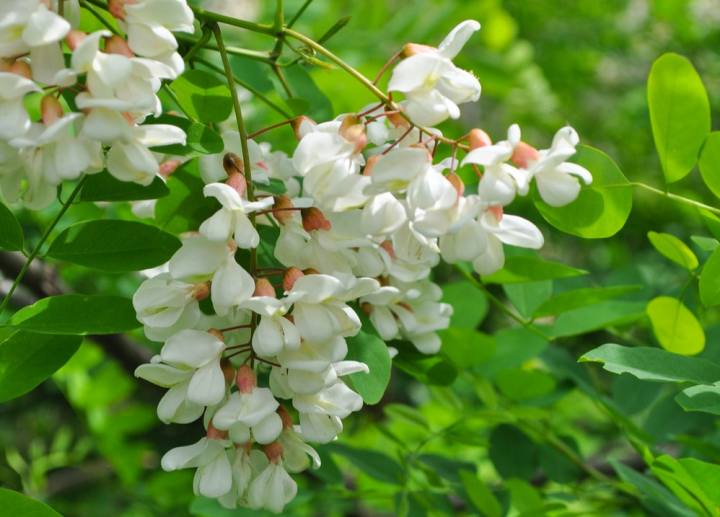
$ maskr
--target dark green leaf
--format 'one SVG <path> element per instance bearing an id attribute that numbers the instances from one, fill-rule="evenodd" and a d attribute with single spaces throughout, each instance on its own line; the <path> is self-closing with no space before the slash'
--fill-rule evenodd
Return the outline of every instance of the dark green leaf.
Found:
<path id="1" fill-rule="evenodd" d="M 478 371 L 487 377 L 494 378 L 501 372 L 508 369 L 520 367 L 527 361 L 539 355 L 548 345 L 547 341 L 523 327 L 499 330 L 495 335 L 496 346 L 494 355 L 478 366 Z"/>
<path id="2" fill-rule="evenodd" d="M 535 257 L 527 256 L 514 256 L 506 259 L 503 269 L 491 275 L 483 277 L 484 283 L 495 283 L 499 284 L 531 282 L 537 281 L 571 277 L 587 274 L 587 271 L 574 268 L 561 263 L 546 261 Z"/>
<path id="3" fill-rule="evenodd" d="M 488 303 L 487 298 L 482 291 L 467 281 L 461 281 L 444 284 L 443 289 L 443 301 L 453 306 L 453 312 L 450 322 L 450 327 L 465 328 L 474 329 L 480 324 L 486 315 L 488 310 Z"/>
<path id="4" fill-rule="evenodd" d="M 470 470 L 475 468 L 474 463 L 449 458 L 436 454 L 421 454 L 417 459 L 426 465 L 435 473 L 451 483 L 457 484 L 461 484 L 460 473 L 461 470 Z"/>
<path id="5" fill-rule="evenodd" d="M 226 83 L 217 76 L 213 74 L 199 70 L 189 70 L 171 83 L 170 87 L 175 94 L 177 101 L 185 112 L 195 120 L 206 123 L 221 122 L 229 117 L 233 109 L 231 95 Z"/>
<path id="6" fill-rule="evenodd" d="M 717 248 L 708 259 L 703 267 L 699 281 L 699 289 L 701 301 L 706 307 L 710 307 L 720 305 L 720 248 Z"/>
<path id="7" fill-rule="evenodd" d="M 157 266 L 166 262 L 181 246 L 178 238 L 156 227 L 137 222 L 120 220 L 96 220 L 76 224 L 63 231 L 52 243 L 46 255 L 55 259 L 62 260 L 105 271 L 116 272 L 137 271 Z"/>
<path id="8" fill-rule="evenodd" d="M 4 204 L 0 203 L 0 249 L 13 251 L 18 250 L 22 250 L 24 241 L 22 228 L 13 214 Z"/>
<path id="9" fill-rule="evenodd" d="M 529 480 L 534 476 L 539 466 L 539 450 L 537 446 L 528 436 L 515 426 L 507 424 L 503 424 L 494 428 L 490 435 L 488 453 L 489 457 L 498 473 L 503 477 L 508 478 L 514 477 Z"/>
<path id="10" fill-rule="evenodd" d="M 712 385 L 698 385 L 687 388 L 676 396 L 676 400 L 681 407 L 687 411 L 697 411 L 720 415 L 720 385 L 716 383 Z"/>
<path id="11" fill-rule="evenodd" d="M 34 388 L 49 377 L 72 357 L 80 345 L 82 338 L 79 336 L 40 334 L 23 330 L 1 329 L 0 334 L 0 402 L 21 396 Z"/>
<path id="12" fill-rule="evenodd" d="M 386 344 L 378 336 L 361 331 L 355 336 L 347 339 L 348 345 L 348 352 L 347 359 L 366 363 L 369 369 L 369 373 L 360 372 L 348 376 L 354 388 L 362 397 L 366 404 L 376 404 L 382 399 L 390 379 L 391 367 L 391 361 Z"/>
<path id="13" fill-rule="evenodd" d="M 657 348 L 645 347 L 626 347 L 615 344 L 605 344 L 585 354 L 580 358 L 580 362 L 601 362 L 606 370 L 615 373 L 629 373 L 640 379 L 665 382 L 691 382 L 699 384 L 711 384 L 720 379 L 720 365 L 705 359 L 682 356 Z"/>
<path id="14" fill-rule="evenodd" d="M 19 493 L 4 488 L 0 488 L 0 506 L 4 515 L 15 517 L 62 517 L 60 514 L 48 506 L 38 501 Z"/>
<path id="15" fill-rule="evenodd" d="M 317 86 L 308 72 L 300 65 L 297 65 L 283 69 L 287 80 L 291 86 L 292 98 L 298 98 L 307 102 L 307 110 L 303 113 L 316 120 L 328 120 L 333 118 L 333 108 L 331 102 L 327 97 Z M 296 109 L 298 106 L 289 106 Z"/>
<path id="16" fill-rule="evenodd" d="M 594 288 L 583 288 L 560 293 L 545 302 L 538 308 L 534 312 L 533 316 L 537 318 L 545 316 L 556 315 L 582 307 L 592 305 L 630 293 L 642 289 L 642 286 L 636 285 L 631 285 L 627 286 L 617 286 Z"/>
<path id="17" fill-rule="evenodd" d="M 270 178 L 268 183 L 255 182 L 256 189 L 265 192 L 275 195 L 279 195 L 283 194 L 287 192 L 284 181 L 274 178 Z"/>
<path id="18" fill-rule="evenodd" d="M 611 464 L 622 480 L 633 485 L 639 490 L 643 504 L 650 510 L 659 515 L 666 515 L 675 517 L 693 517 L 697 515 L 687 508 L 669 491 L 654 480 L 630 468 L 615 460 L 610 460 Z"/>
<path id="19" fill-rule="evenodd" d="M 155 199 L 168 195 L 169 191 L 163 179 L 156 177 L 149 186 L 143 186 L 135 183 L 120 181 L 110 175 L 106 170 L 98 174 L 88 176 L 79 195 L 79 201 L 95 202 L 100 201 L 125 201 Z"/>
<path id="20" fill-rule="evenodd" d="M 352 465 L 377 480 L 392 484 L 401 485 L 404 477 L 403 469 L 397 461 L 383 453 L 374 450 L 360 449 L 336 442 L 323 446 L 323 449 L 342 456 L 349 460 Z"/>
<path id="21" fill-rule="evenodd" d="M 109 334 L 126 332 L 138 328 L 140 324 L 136 319 L 131 300 L 116 296 L 68 294 L 44 298 L 32 305 L 24 308 L 13 315 L 6 325 L 38 333 L 80 335 L 95 334 Z"/>
<path id="22" fill-rule="evenodd" d="M 456 368 L 446 355 L 442 353 L 430 355 L 423 354 L 417 351 L 412 344 L 405 342 L 393 342 L 392 345 L 399 349 L 399 354 L 393 359 L 392 364 L 399 369 L 426 384 L 444 386 L 452 384 L 456 379 L 458 372 Z"/>
<path id="23" fill-rule="evenodd" d="M 564 312 L 557 318 L 551 330 L 552 336 L 559 337 L 577 335 L 601 329 L 610 326 L 626 324 L 644 317 L 645 311 L 645 302 L 608 301 Z"/>
<path id="24" fill-rule="evenodd" d="M 700 157 L 698 165 L 703 179 L 705 183 L 715 196 L 720 198 L 720 132 L 717 131 L 710 134 L 705 141 Z"/>
<path id="25" fill-rule="evenodd" d="M 156 119 L 153 119 L 152 123 L 163 124 L 172 124 L 184 130 L 187 136 L 186 145 L 177 144 L 154 147 L 153 151 L 167 154 L 183 156 L 197 154 L 218 154 L 223 152 L 225 147 L 222 137 L 216 132 L 206 125 L 194 122 L 188 119 L 172 115 L 165 114 Z"/>
<path id="26" fill-rule="evenodd" d="M 502 287 L 507 296 L 521 315 L 526 318 L 530 318 L 535 310 L 552 296 L 553 285 L 551 280 L 544 280 L 546 281 L 530 282 L 519 284 L 507 284 Z"/>
<path id="27" fill-rule="evenodd" d="M 179 169 L 168 179 L 168 186 L 171 194 L 158 201 L 156 208 L 156 221 L 159 226 L 168 232 L 176 234 L 189 231 L 196 231 L 201 223 L 212 215 L 220 206 L 214 198 L 206 198 L 203 194 L 204 182 L 190 171 L 196 168 L 197 163 L 195 160 L 190 166 Z"/>
<path id="28" fill-rule="evenodd" d="M 455 364 L 460 369 L 468 368 L 483 363 L 489 359 L 494 355 L 496 348 L 495 340 L 492 336 L 467 328 L 456 328 L 450 327 L 439 332 L 442 342 L 442 350 Z"/>
<path id="29" fill-rule="evenodd" d="M 648 102 L 654 139 L 666 181 L 670 183 L 680 180 L 690 172 L 697 162 L 698 154 L 710 131 L 711 122 L 710 107 L 705 87 L 690 61 L 684 57 L 673 53 L 666 53 L 656 60 L 651 69 L 647 86 Z"/>
<path id="30" fill-rule="evenodd" d="M 462 470 L 458 473 L 464 487 L 467 498 L 477 510 L 487 517 L 501 517 L 502 513 L 502 509 L 497 499 L 490 489 L 472 472 L 467 470 Z"/>
<path id="31" fill-rule="evenodd" d="M 495 381 L 500 391 L 508 398 L 515 401 L 524 401 L 543 397 L 553 392 L 556 386 L 554 378 L 548 373 L 538 370 L 529 370 L 517 368 L 500 371 L 496 377 Z"/>

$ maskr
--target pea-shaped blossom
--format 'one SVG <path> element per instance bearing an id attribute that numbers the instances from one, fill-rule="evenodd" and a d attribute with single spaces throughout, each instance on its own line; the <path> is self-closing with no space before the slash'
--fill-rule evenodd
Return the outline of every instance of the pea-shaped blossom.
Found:
<path id="1" fill-rule="evenodd" d="M 25 134 L 31 127 L 31 121 L 23 102 L 25 95 L 31 92 L 37 92 L 41 89 L 31 80 L 14 73 L 0 71 L 0 139 L 10 139 Z"/>
<path id="2" fill-rule="evenodd" d="M 230 458 L 234 453 L 231 441 L 223 437 L 220 433 L 214 432 L 208 434 L 219 437 L 204 437 L 194 444 L 188 446 L 178 447 L 170 450 L 161 458 L 161 465 L 164 471 L 173 471 L 188 468 L 196 468 L 193 484 L 194 494 L 209 497 L 220 497 L 231 491 L 233 487 L 233 471 Z"/>

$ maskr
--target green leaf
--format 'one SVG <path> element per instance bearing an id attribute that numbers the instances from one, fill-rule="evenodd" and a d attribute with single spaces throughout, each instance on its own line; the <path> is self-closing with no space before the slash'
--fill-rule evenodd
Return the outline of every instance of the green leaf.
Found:
<path id="1" fill-rule="evenodd" d="M 561 263 L 546 261 L 535 257 L 527 256 L 516 256 L 512 257 L 507 257 L 503 269 L 491 275 L 483 277 L 484 283 L 495 283 L 499 284 L 531 282 L 537 281 L 571 277 L 587 274 L 587 271 L 574 268 Z"/>
<path id="2" fill-rule="evenodd" d="M 13 214 L 4 204 L 0 203 L 0 249 L 8 250 L 11 251 L 22 250 L 24 240 L 22 228 Z"/>
<path id="3" fill-rule="evenodd" d="M 514 369 L 510 369 L 499 372 L 495 380 L 500 391 L 507 397 L 512 400 L 521 402 L 542 397 L 552 393 L 556 387 L 556 383 L 553 377 L 548 373 L 538 370 L 528 370 L 518 368 Z"/>
<path id="4" fill-rule="evenodd" d="M 163 197 L 169 194 L 169 190 L 162 178 L 156 177 L 149 186 L 143 186 L 135 183 L 122 181 L 116 179 L 106 171 L 100 173 L 88 176 L 79 195 L 79 201 L 93 202 L 104 201 L 125 201 L 155 199 Z"/>
<path id="5" fill-rule="evenodd" d="M 375 335 L 361 331 L 355 336 L 347 339 L 348 345 L 348 352 L 347 359 L 366 363 L 369 369 L 369 373 L 359 372 L 348 376 L 354 388 L 362 397 L 365 403 L 370 405 L 377 404 L 382 398 L 389 383 L 391 371 L 391 359 L 385 342 Z"/>
<path id="6" fill-rule="evenodd" d="M 658 348 L 646 347 L 626 347 L 615 344 L 605 344 L 584 354 L 578 361 L 583 362 L 598 362 L 603 363 L 603 368 L 617 374 L 628 373 L 640 379 L 652 381 L 667 382 L 691 382 L 701 384 L 711 384 L 720 379 L 720 365 L 702 358 L 688 357 L 677 355 Z"/>
<path id="7" fill-rule="evenodd" d="M 647 87 L 648 100 L 653 136 L 666 181 L 670 183 L 680 180 L 688 174 L 697 162 L 699 152 L 710 131 L 711 126 L 710 107 L 705 87 L 692 64 L 687 58 L 673 53 L 666 53 L 654 62 L 649 75 Z"/>
<path id="8" fill-rule="evenodd" d="M 336 442 L 322 446 L 322 449 L 330 452 L 334 454 L 338 454 L 348 459 L 353 466 L 359 469 L 368 475 L 380 481 L 398 485 L 402 484 L 404 475 L 402 467 L 396 460 L 385 454 L 375 450 L 361 449 Z"/>
<path id="9" fill-rule="evenodd" d="M 697 411 L 720 415 L 720 384 L 716 383 L 712 385 L 698 385 L 687 388 L 677 395 L 675 399 L 681 407 L 687 411 Z"/>
<path id="10" fill-rule="evenodd" d="M 30 391 L 53 374 L 57 370 L 68 361 L 77 350 L 82 340 L 81 336 L 66 336 L 34 333 L 22 330 L 1 329 L 0 336 L 0 403 L 20 396 Z"/>
<path id="11" fill-rule="evenodd" d="M 284 181 L 274 178 L 269 178 L 269 183 L 254 182 L 256 189 L 271 194 L 275 195 L 279 195 L 283 194 L 287 192 Z"/>
<path id="12" fill-rule="evenodd" d="M 452 361 L 442 351 L 437 354 L 428 355 L 420 353 L 411 343 L 403 341 L 395 341 L 391 344 L 396 347 L 399 351 L 398 355 L 393 358 L 392 365 L 415 378 L 424 384 L 444 386 L 452 384 L 455 380 L 458 374 L 458 370 Z"/>
<path id="13" fill-rule="evenodd" d="M 469 368 L 485 362 L 494 355 L 496 347 L 495 340 L 492 336 L 467 328 L 458 328 L 450 327 L 439 332 L 442 342 L 442 350 L 455 364 L 460 369 Z"/>
<path id="14" fill-rule="evenodd" d="M 454 484 L 461 484 L 459 473 L 463 469 L 467 470 L 475 468 L 475 464 L 467 461 L 449 458 L 438 454 L 425 453 L 418 456 L 417 459 L 430 468 L 433 473 Z"/>
<path id="15" fill-rule="evenodd" d="M 705 335 L 703 329 L 693 313 L 678 299 L 665 296 L 652 299 L 648 304 L 646 309 L 655 335 L 662 347 L 671 352 L 684 355 L 693 355 L 701 352 L 705 345 Z"/>
<path id="16" fill-rule="evenodd" d="M 497 499 L 488 486 L 479 479 L 477 475 L 470 471 L 466 470 L 460 470 L 459 475 L 468 499 L 478 511 L 487 517 L 502 517 L 502 509 Z"/>
<path id="17" fill-rule="evenodd" d="M 720 467 L 704 463 L 694 459 L 686 458 L 678 460 L 670 456 L 663 455 L 656 458 L 650 466 L 653 473 L 659 479 L 685 504 L 695 511 L 697 515 L 718 515 L 717 507 L 719 503 L 718 499 L 717 482 L 719 481 Z M 707 479 L 702 478 L 707 475 Z"/>
<path id="18" fill-rule="evenodd" d="M 712 252 L 716 250 L 720 245 L 720 241 L 714 238 L 701 236 L 690 236 L 691 240 L 695 243 L 697 247 L 706 252 Z"/>
<path id="19" fill-rule="evenodd" d="M 532 478 L 539 466 L 538 447 L 528 436 L 515 426 L 507 424 L 502 424 L 493 429 L 489 438 L 488 455 L 498 473 L 505 478 L 510 478 L 514 477 L 528 480 Z"/>
<path id="20" fill-rule="evenodd" d="M 78 335 L 109 334 L 127 332 L 140 326 L 135 317 L 135 312 L 130 299 L 117 296 L 68 294 L 44 298 L 32 305 L 25 307 L 13 315 L 6 325 L 12 327 L 40 333 Z"/>
<path id="21" fill-rule="evenodd" d="M 198 70 L 189 70 L 173 81 L 170 86 L 181 108 L 193 119 L 204 123 L 221 122 L 229 117 L 233 109 L 231 95 L 226 83 L 214 74 Z"/>
<path id="22" fill-rule="evenodd" d="M 38 501 L 17 492 L 9 490 L 5 488 L 0 488 L 0 505 L 4 515 L 18 517 L 62 517 L 60 514 L 48 506 Z"/>
<path id="23" fill-rule="evenodd" d="M 710 133 L 704 144 L 699 160 L 698 164 L 701 175 L 707 187 L 712 191 L 715 196 L 720 198 L 720 131 Z"/>
<path id="24" fill-rule="evenodd" d="M 508 369 L 521 367 L 525 362 L 538 356 L 548 345 L 547 341 L 523 327 L 518 327 L 501 330 L 495 333 L 496 346 L 494 355 L 479 365 L 477 369 L 484 377 L 494 378 L 501 372 Z"/>
<path id="25" fill-rule="evenodd" d="M 186 135 L 186 145 L 176 144 L 164 146 L 157 146 L 152 148 L 153 151 L 167 154 L 184 156 L 191 155 L 198 155 L 217 154 L 222 153 L 225 147 L 222 137 L 215 131 L 206 125 L 194 122 L 188 119 L 172 115 L 163 114 L 161 117 L 152 120 L 152 124 L 169 124 L 177 126 L 185 131 Z"/>
<path id="26" fill-rule="evenodd" d="M 552 296 L 553 283 L 549 280 L 544 281 L 530 282 L 519 284 L 507 284 L 502 287 L 511 302 L 522 316 L 526 318 L 530 318 L 535 310 Z"/>
<path id="27" fill-rule="evenodd" d="M 708 259 L 702 269 L 699 280 L 699 288 L 700 298 L 702 302 L 706 307 L 710 307 L 720 305 L 720 248 L 717 248 Z"/>
<path id="28" fill-rule="evenodd" d="M 670 234 L 650 231 L 647 235 L 649 240 L 653 246 L 661 255 L 690 271 L 694 270 L 698 267 L 699 263 L 697 258 L 690 248 L 678 238 Z"/>
<path id="29" fill-rule="evenodd" d="M 602 329 L 609 326 L 622 325 L 635 321 L 643 317 L 645 313 L 645 302 L 613 301 L 607 301 L 565 312 L 558 317 L 551 329 L 551 334 L 555 337 L 563 337 L 582 334 L 593 331 Z"/>
<path id="30" fill-rule="evenodd" d="M 682 517 L 694 517 L 697 515 L 686 507 L 669 491 L 654 480 L 615 460 L 610 460 L 610 463 L 623 481 L 636 487 L 640 493 L 642 503 L 655 514 Z"/>
<path id="31" fill-rule="evenodd" d="M 534 311 L 533 316 L 537 318 L 552 315 L 556 315 L 585 306 L 589 306 L 633 292 L 643 289 L 641 285 L 614 286 L 595 288 L 584 288 L 563 292 L 556 295 L 544 303 Z"/>
<path id="32" fill-rule="evenodd" d="M 105 271 L 114 272 L 137 271 L 157 266 L 166 262 L 181 246 L 178 238 L 156 227 L 137 222 L 120 220 L 95 220 L 76 224 L 63 231 L 52 243 L 46 256 Z"/>
<path id="33" fill-rule="evenodd" d="M 311 76 L 302 66 L 298 65 L 283 69 L 287 80 L 291 86 L 292 93 L 292 97 L 301 99 L 307 102 L 307 110 L 303 113 L 316 120 L 328 120 L 333 118 L 334 112 L 332 104 L 325 94 L 318 88 Z M 300 108 L 298 104 L 294 102 L 294 106 L 289 106 L 293 109 Z"/>
<path id="34" fill-rule="evenodd" d="M 443 292 L 443 301 L 453 306 L 453 313 L 450 320 L 450 327 L 475 329 L 482 322 L 486 315 L 489 307 L 487 298 L 483 292 L 468 281 L 460 281 L 448 283 L 442 286 Z"/>
<path id="35" fill-rule="evenodd" d="M 534 203 L 545 220 L 558 230 L 587 239 L 606 238 L 615 234 L 623 227 L 629 216 L 632 206 L 632 188 L 624 175 L 611 158 L 599 150 L 586 146 L 579 146 L 575 162 L 588 169 L 593 174 L 593 182 L 589 185 L 583 186 L 577 199 L 568 205 L 560 207 L 552 207 L 541 200 L 535 191 L 534 196 Z"/>
<path id="36" fill-rule="evenodd" d="M 197 176 L 190 171 L 197 168 L 197 161 L 193 161 L 190 166 L 179 169 L 168 179 L 168 187 L 171 193 L 167 197 L 160 199 L 156 205 L 156 221 L 159 226 L 170 233 L 177 234 L 188 231 L 196 231 L 201 223 L 215 213 L 219 206 L 216 200 L 203 195 L 204 182 Z"/>

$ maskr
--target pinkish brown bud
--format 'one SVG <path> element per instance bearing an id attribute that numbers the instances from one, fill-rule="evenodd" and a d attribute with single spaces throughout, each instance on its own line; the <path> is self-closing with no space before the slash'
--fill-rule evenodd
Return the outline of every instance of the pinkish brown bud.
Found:
<path id="1" fill-rule="evenodd" d="M 41 116 L 43 123 L 47 126 L 49 126 L 63 116 L 64 111 L 60 102 L 54 95 L 48 94 L 42 98 L 41 105 Z"/>
<path id="2" fill-rule="evenodd" d="M 134 57 L 134 53 L 133 53 L 125 39 L 117 35 L 113 35 L 106 40 L 105 45 L 104 51 L 109 54 L 115 54 L 124 56 L 128 58 Z"/>
<path id="3" fill-rule="evenodd" d="M 221 360 L 221 367 L 226 385 L 231 384 L 235 377 L 235 369 L 228 359 L 225 358 Z"/>
<path id="4" fill-rule="evenodd" d="M 303 272 L 305 275 L 309 275 L 320 274 L 320 273 L 317 269 L 313 268 L 307 268 L 303 270 Z"/>
<path id="5" fill-rule="evenodd" d="M 488 134 L 484 131 L 477 128 L 475 128 L 470 131 L 468 136 L 469 146 L 471 150 L 482 147 L 492 145 L 492 141 Z"/>
<path id="6" fill-rule="evenodd" d="M 87 36 L 85 32 L 78 30 L 73 29 L 69 32 L 66 37 L 65 41 L 69 48 L 73 51 L 78 47 Z"/>
<path id="7" fill-rule="evenodd" d="M 362 302 L 364 303 L 361 303 L 360 308 L 365 314 L 369 316 L 372 312 L 373 308 L 372 304 L 366 302 Z"/>
<path id="8" fill-rule="evenodd" d="M 283 424 L 283 429 L 289 429 L 293 427 L 293 422 L 292 418 L 290 414 L 282 404 L 278 407 L 277 412 L 281 419 Z"/>
<path id="9" fill-rule="evenodd" d="M 228 434 L 226 431 L 222 431 L 217 429 L 213 426 L 211 422 L 209 424 L 208 422 L 207 437 L 209 439 L 223 439 L 227 438 Z"/>
<path id="10" fill-rule="evenodd" d="M 453 186 L 457 193 L 459 199 L 464 193 L 465 187 L 463 182 L 459 175 L 453 172 L 453 173 L 448 174 L 447 179 Z"/>
<path id="11" fill-rule="evenodd" d="M 8 72 L 16 74 L 26 78 L 27 79 L 32 79 L 32 71 L 30 65 L 24 61 L 17 60 L 8 67 Z"/>
<path id="12" fill-rule="evenodd" d="M 380 159 L 381 159 L 382 155 L 374 155 L 372 156 L 371 156 L 367 159 L 365 167 L 363 171 L 363 175 L 368 176 L 372 175 L 372 171 L 375 166 Z"/>
<path id="13" fill-rule="evenodd" d="M 488 208 L 488 211 L 493 214 L 493 216 L 497 219 L 498 223 L 502 218 L 504 213 L 503 211 L 503 207 L 499 205 L 493 205 Z"/>
<path id="14" fill-rule="evenodd" d="M 301 140 L 303 135 L 302 127 L 304 124 L 308 124 L 315 125 L 316 123 L 310 118 L 306 116 L 302 115 L 297 117 L 293 119 L 291 125 L 293 129 L 295 135 L 298 140 Z"/>
<path id="15" fill-rule="evenodd" d="M 241 197 L 244 196 L 247 190 L 247 181 L 243 174 L 237 173 L 229 176 L 225 183 L 229 186 L 236 190 Z"/>
<path id="16" fill-rule="evenodd" d="M 421 53 L 432 52 L 438 50 L 434 47 L 430 46 L 421 44 L 411 43 L 406 43 L 403 47 L 401 54 L 403 58 L 412 56 Z"/>
<path id="17" fill-rule="evenodd" d="M 224 342 L 224 336 L 222 332 L 218 329 L 214 328 L 210 328 L 207 332 L 214 337 L 219 340 L 223 342 Z"/>
<path id="18" fill-rule="evenodd" d="M 293 287 L 296 281 L 305 274 L 299 269 L 295 267 L 291 267 L 286 270 L 283 276 L 283 289 L 286 291 L 290 291 Z"/>
<path id="19" fill-rule="evenodd" d="M 367 137 L 365 127 L 357 117 L 348 114 L 343 120 L 339 130 L 339 134 L 348 141 L 354 144 L 354 152 L 359 153 L 367 144 Z"/>
<path id="20" fill-rule="evenodd" d="M 390 257 L 394 259 L 396 255 L 395 254 L 393 246 L 391 241 L 388 240 L 381 242 L 380 247 L 387 252 Z"/>
<path id="21" fill-rule="evenodd" d="M 210 294 L 210 287 L 209 282 L 203 282 L 194 285 L 191 292 L 192 297 L 197 301 L 201 301 L 207 298 Z"/>
<path id="22" fill-rule="evenodd" d="M 224 155 L 223 160 L 223 167 L 227 175 L 231 176 L 235 174 L 244 174 L 244 164 L 242 158 L 236 154 L 231 152 L 229 152 Z"/>
<path id="23" fill-rule="evenodd" d="M 237 371 L 235 381 L 240 393 L 249 393 L 253 391 L 257 384 L 256 376 L 253 370 L 250 366 L 246 365 L 241 365 Z"/>
<path id="24" fill-rule="evenodd" d="M 301 210 L 303 227 L 308 232 L 315 230 L 330 230 L 332 225 L 325 217 L 321 210 L 315 207 L 304 209 Z"/>
<path id="25" fill-rule="evenodd" d="M 410 123 L 402 114 L 397 112 L 388 113 L 386 117 L 394 127 L 398 128 L 400 127 L 405 128 L 409 128 Z"/>
<path id="26" fill-rule="evenodd" d="M 266 456 L 271 463 L 275 463 L 279 462 L 282 456 L 283 452 L 283 448 L 281 444 L 277 441 L 270 444 L 264 446 L 264 452 Z"/>
<path id="27" fill-rule="evenodd" d="M 126 0 L 108 0 L 108 10 L 112 15 L 114 17 L 120 20 L 124 20 L 125 16 L 126 16 L 125 9 Z"/>
<path id="28" fill-rule="evenodd" d="M 172 159 L 164 161 L 160 165 L 159 174 L 165 178 L 167 178 L 178 169 L 179 166 L 182 165 L 182 161 L 178 159 Z"/>
<path id="29" fill-rule="evenodd" d="M 276 298 L 276 294 L 275 289 L 267 278 L 258 278 L 256 281 L 256 285 L 255 290 L 253 296 L 263 296 L 267 297 Z"/>
<path id="30" fill-rule="evenodd" d="M 519 167 L 523 168 L 527 168 L 529 164 L 539 158 L 539 152 L 535 148 L 524 142 L 518 142 L 511 157 L 512 162 Z"/>
<path id="31" fill-rule="evenodd" d="M 291 220 L 294 216 L 293 211 L 294 206 L 290 197 L 284 194 L 279 196 L 275 196 L 272 213 L 275 218 L 280 224 L 284 224 Z"/>

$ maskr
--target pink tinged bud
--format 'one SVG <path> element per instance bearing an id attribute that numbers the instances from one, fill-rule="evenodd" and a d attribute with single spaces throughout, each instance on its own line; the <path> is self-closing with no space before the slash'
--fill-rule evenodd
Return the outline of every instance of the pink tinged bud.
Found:
<path id="1" fill-rule="evenodd" d="M 382 155 L 374 155 L 370 157 L 367 160 L 363 173 L 363 175 L 368 176 L 372 175 L 372 170 L 380 159 L 381 159 Z"/>
<path id="2" fill-rule="evenodd" d="M 394 259 L 396 257 L 392 243 L 388 239 L 380 244 L 380 247 L 387 252 L 390 257 Z"/>
<path id="3" fill-rule="evenodd" d="M 407 119 L 397 112 L 387 113 L 387 118 L 394 127 L 398 128 L 400 127 L 405 128 L 409 127 L 410 123 Z"/>
<path id="4" fill-rule="evenodd" d="M 0 72 L 9 72 L 12 62 L 9 60 L 4 58 L 0 58 Z"/>
<path id="5" fill-rule="evenodd" d="M 524 142 L 519 142 L 515 148 L 511 160 L 516 166 L 523 168 L 527 168 L 530 163 L 537 160 L 539 157 L 539 152 L 535 148 Z"/>
<path id="6" fill-rule="evenodd" d="M 27 79 L 32 79 L 32 71 L 30 65 L 23 61 L 17 60 L 8 67 L 8 72 L 16 74 L 26 78 Z"/>
<path id="7" fill-rule="evenodd" d="M 369 316 L 372 312 L 373 308 L 371 304 L 366 302 L 363 302 L 360 306 L 360 308 L 365 314 Z"/>
<path id="8" fill-rule="evenodd" d="M 78 47 L 87 36 L 85 32 L 78 30 L 71 30 L 66 37 L 65 41 L 69 48 L 73 51 Z"/>
<path id="9" fill-rule="evenodd" d="M 267 278 L 258 278 L 256 281 L 256 285 L 255 290 L 253 296 L 262 296 L 276 298 L 276 294 L 275 289 Z"/>
<path id="10" fill-rule="evenodd" d="M 171 159 L 167 160 L 160 164 L 159 172 L 164 178 L 168 178 L 171 174 L 175 172 L 182 163 L 182 161 L 178 159 Z"/>
<path id="11" fill-rule="evenodd" d="M 229 152 L 224 155 L 223 160 L 223 167 L 227 175 L 231 176 L 235 174 L 244 174 L 244 164 L 242 158 L 235 153 Z"/>
<path id="12" fill-rule="evenodd" d="M 406 43 L 403 48 L 401 53 L 402 57 L 409 57 L 420 53 L 424 53 L 436 51 L 437 49 L 434 47 L 426 45 L 413 43 Z"/>
<path id="13" fill-rule="evenodd" d="M 465 186 L 463 182 L 459 175 L 453 172 L 447 176 L 447 180 L 452 184 L 456 191 L 459 199 L 464 193 Z"/>
<path id="14" fill-rule="evenodd" d="M 286 195 L 274 196 L 274 202 L 272 214 L 280 224 L 285 224 L 293 218 L 293 210 L 294 206 L 289 196 Z"/>
<path id="15" fill-rule="evenodd" d="M 212 328 L 208 330 L 208 333 L 220 341 L 224 342 L 224 336 L 222 332 L 218 329 Z"/>
<path id="16" fill-rule="evenodd" d="M 354 144 L 354 152 L 357 153 L 361 151 L 367 144 L 367 137 L 364 124 L 356 117 L 349 115 L 344 118 L 339 129 L 339 134 L 348 141 Z"/>
<path id="17" fill-rule="evenodd" d="M 221 367 L 226 385 L 228 385 L 232 383 L 235 377 L 235 369 L 228 359 L 223 358 L 221 362 Z"/>
<path id="18" fill-rule="evenodd" d="M 291 429 L 293 426 L 293 422 L 292 418 L 290 414 L 282 404 L 278 407 L 277 412 L 281 419 L 283 424 L 283 429 Z"/>
<path id="19" fill-rule="evenodd" d="M 43 97 L 41 103 L 41 116 L 43 123 L 47 126 L 49 126 L 63 116 L 64 112 L 61 104 L 58 99 L 51 94 L 50 94 Z"/>
<path id="20" fill-rule="evenodd" d="M 111 54 L 115 54 L 124 56 L 130 58 L 134 57 L 134 53 L 133 53 L 125 39 L 117 35 L 113 35 L 106 40 L 104 49 L 106 53 Z"/>
<path id="21" fill-rule="evenodd" d="M 497 219 L 498 223 L 502 219 L 503 215 L 503 207 L 499 205 L 489 206 L 488 211 Z"/>
<path id="22" fill-rule="evenodd" d="M 116 19 L 124 20 L 125 16 L 126 16 L 125 9 L 126 0 L 108 0 L 108 10 Z"/>
<path id="23" fill-rule="evenodd" d="M 301 278 L 304 274 L 301 270 L 295 267 L 291 267 L 286 270 L 283 276 L 283 289 L 286 291 L 290 291 L 293 287 L 297 279 Z"/>
<path id="24" fill-rule="evenodd" d="M 477 128 L 473 128 L 470 132 L 468 136 L 469 146 L 471 150 L 486 146 L 492 145 L 492 141 L 489 135 L 484 131 Z"/>
<path id="25" fill-rule="evenodd" d="M 129 112 L 122 112 L 121 114 L 122 116 L 127 122 L 130 126 L 135 126 L 135 119 L 131 113 Z"/>
<path id="26" fill-rule="evenodd" d="M 308 232 L 315 230 L 330 230 L 332 225 L 325 217 L 321 210 L 315 207 L 301 210 L 303 227 Z"/>
<path id="27" fill-rule="evenodd" d="M 256 376 L 252 368 L 247 365 L 242 365 L 237 371 L 235 381 L 240 393 L 246 394 L 253 391 L 257 384 Z"/>
<path id="28" fill-rule="evenodd" d="M 212 439 L 226 439 L 228 435 L 227 431 L 222 431 L 217 429 L 209 422 L 207 432 L 207 438 Z"/>
<path id="29" fill-rule="evenodd" d="M 283 448 L 281 444 L 277 441 L 264 446 L 264 452 L 266 456 L 271 463 L 278 463 L 281 459 L 283 452 Z"/>
<path id="30" fill-rule="evenodd" d="M 303 135 L 301 129 L 304 123 L 308 123 L 315 126 L 315 122 L 307 116 L 302 115 L 292 120 L 291 125 L 297 140 L 301 140 Z"/>
<path id="31" fill-rule="evenodd" d="M 247 190 L 247 182 L 243 174 L 237 173 L 229 176 L 227 180 L 226 179 L 226 184 L 236 190 L 241 197 L 244 196 Z"/>
<path id="32" fill-rule="evenodd" d="M 204 283 L 199 283 L 193 286 L 191 294 L 194 299 L 198 301 L 201 301 L 207 298 L 210 294 L 210 287 L 209 282 L 202 282 Z"/>

